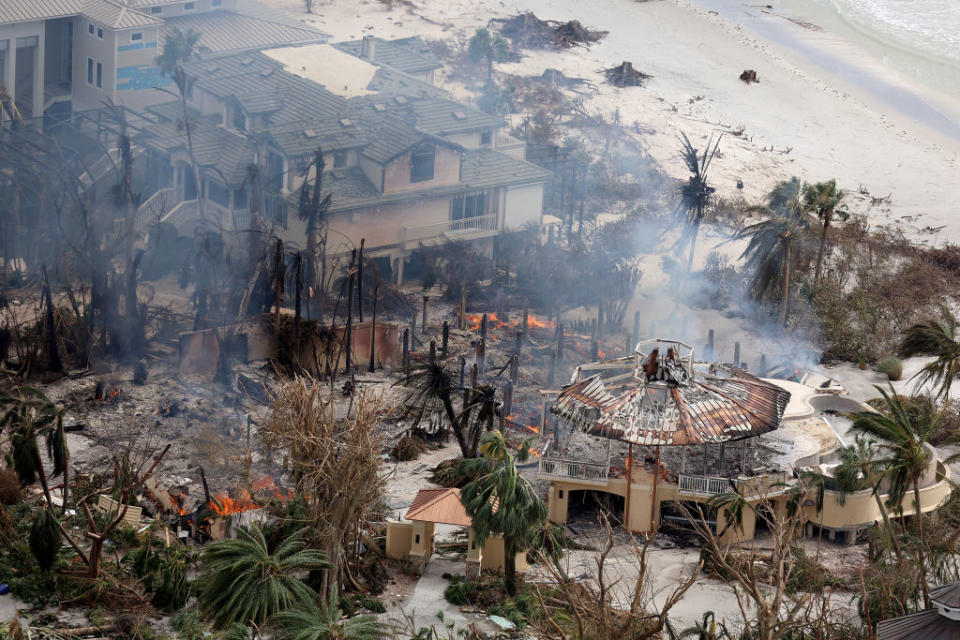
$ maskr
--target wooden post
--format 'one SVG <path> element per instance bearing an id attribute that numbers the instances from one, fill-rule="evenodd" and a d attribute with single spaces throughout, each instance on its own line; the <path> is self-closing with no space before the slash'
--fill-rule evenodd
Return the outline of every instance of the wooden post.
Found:
<path id="1" fill-rule="evenodd" d="M 549 372 L 548 374 L 547 387 L 552 389 L 554 385 L 555 378 L 556 356 L 556 352 L 552 351 L 550 354 Z"/>
<path id="2" fill-rule="evenodd" d="M 559 322 L 557 324 L 557 336 L 556 359 L 558 363 L 562 363 L 563 359 L 564 331 L 563 325 Z"/>
<path id="3" fill-rule="evenodd" d="M 509 380 L 504 389 L 504 404 L 503 414 L 506 418 L 512 414 L 512 407 L 513 385 Z"/>
<path id="4" fill-rule="evenodd" d="M 476 351 L 476 362 L 478 369 L 478 373 L 483 376 L 485 364 L 485 342 L 482 338 L 477 344 Z"/>
<path id="5" fill-rule="evenodd" d="M 355 281 L 355 273 L 351 267 L 348 283 L 346 330 L 345 336 L 346 348 L 346 365 L 345 369 L 348 373 L 351 369 L 352 361 L 352 311 L 353 293 Z"/>
<path id="6" fill-rule="evenodd" d="M 409 329 L 405 328 L 403 332 L 402 341 L 402 365 L 405 377 L 409 378 L 409 348 L 410 342 Z"/>
<path id="7" fill-rule="evenodd" d="M 476 388 L 478 383 L 479 373 L 478 365 L 475 362 L 471 369 L 471 388 Z"/>
<path id="8" fill-rule="evenodd" d="M 461 288 L 461 297 L 459 310 L 458 327 L 461 331 L 466 329 L 466 307 L 467 293 L 466 288 Z"/>
<path id="9" fill-rule="evenodd" d="M 464 386 L 465 377 L 466 359 L 463 355 L 460 358 L 460 363 L 459 386 L 462 387 Z"/>
<path id="10" fill-rule="evenodd" d="M 417 321 L 418 313 L 416 309 L 411 310 L 411 318 L 409 328 L 411 336 L 415 336 L 416 334 Z"/>
<path id="11" fill-rule="evenodd" d="M 515 354 L 511 359 L 510 374 L 510 380 L 513 385 L 516 386 L 518 382 L 519 368 L 519 355 Z"/>
<path id="12" fill-rule="evenodd" d="M 651 510 L 650 517 L 650 531 L 652 532 L 657 529 L 655 519 L 657 504 L 657 491 L 658 479 L 660 474 L 659 469 L 659 461 L 660 447 L 659 442 L 656 447 L 654 467 L 654 474 L 652 490 Z"/>
<path id="13" fill-rule="evenodd" d="M 630 511 L 632 496 L 632 477 L 633 455 L 633 442 L 629 443 L 626 469 L 627 479 L 625 503 L 624 523 L 627 531 L 632 533 L 632 529 L 630 525 Z"/>
<path id="14" fill-rule="evenodd" d="M 486 312 L 481 316 L 480 333 L 480 337 L 481 341 L 486 341 L 487 329 L 488 321 Z"/>
<path id="15" fill-rule="evenodd" d="M 591 333 L 591 339 L 595 342 L 598 338 L 598 327 L 597 318 L 592 318 L 591 321 L 590 331 Z"/>
<path id="16" fill-rule="evenodd" d="M 740 341 L 736 341 L 734 347 L 734 366 L 740 367 Z"/>
<path id="17" fill-rule="evenodd" d="M 441 352 L 444 359 L 447 357 L 447 353 L 449 337 L 449 323 L 446 321 L 444 321 L 442 327 L 442 341 Z"/>
<path id="18" fill-rule="evenodd" d="M 428 318 L 429 296 L 423 296 L 422 317 L 422 331 L 423 335 L 427 335 Z"/>
<path id="19" fill-rule="evenodd" d="M 377 303 L 379 291 L 379 283 L 375 286 L 372 309 L 372 318 L 370 334 L 370 355 L 368 371 L 372 373 L 375 371 L 375 352 L 376 331 L 377 309 Z"/>
<path id="20" fill-rule="evenodd" d="M 597 309 L 596 339 L 600 339 L 602 337 L 604 330 L 604 320 L 605 320 L 603 307 L 602 303 L 599 303 Z"/>
<path id="21" fill-rule="evenodd" d="M 528 335 L 529 319 L 529 311 L 528 304 L 525 302 L 523 307 L 521 329 L 524 339 Z"/>
<path id="22" fill-rule="evenodd" d="M 363 261 L 365 238 L 361 238 L 359 253 L 358 272 L 357 288 L 358 292 L 358 322 L 364 323 L 363 314 Z"/>
<path id="23" fill-rule="evenodd" d="M 429 343 L 429 361 L 432 365 L 437 363 L 437 352 L 436 343 L 433 339 Z"/>
<path id="24" fill-rule="evenodd" d="M 516 335 L 516 339 L 514 351 L 514 354 L 518 356 L 520 355 L 525 334 L 523 331 L 518 331 Z"/>

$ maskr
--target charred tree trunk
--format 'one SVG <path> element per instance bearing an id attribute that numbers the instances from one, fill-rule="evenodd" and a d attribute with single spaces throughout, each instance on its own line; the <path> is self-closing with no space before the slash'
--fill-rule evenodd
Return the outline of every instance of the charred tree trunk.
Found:
<path id="1" fill-rule="evenodd" d="M 42 269 L 44 283 L 43 288 L 43 292 L 45 305 L 44 336 L 44 360 L 47 371 L 54 372 L 62 372 L 63 366 L 60 356 L 57 342 L 52 295 L 45 264 Z"/>

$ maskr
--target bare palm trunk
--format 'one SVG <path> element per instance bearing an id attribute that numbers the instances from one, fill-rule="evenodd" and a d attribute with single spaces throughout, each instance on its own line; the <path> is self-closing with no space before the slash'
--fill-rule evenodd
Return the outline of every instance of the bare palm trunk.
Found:
<path id="1" fill-rule="evenodd" d="M 815 270 L 815 284 L 818 283 L 822 276 L 822 266 L 827 240 L 830 221 L 828 217 L 823 223 Z"/>
<path id="2" fill-rule="evenodd" d="M 884 504 L 879 495 L 879 491 L 874 491 L 874 497 L 884 522 L 887 534 L 889 537 L 895 553 L 897 557 L 898 563 L 902 563 L 902 552 L 899 543 L 893 530 L 889 515 Z"/>
<path id="3" fill-rule="evenodd" d="M 504 586 L 508 595 L 512 596 L 516 595 L 517 589 L 516 560 L 516 554 L 512 548 L 512 546 L 505 541 L 504 576 Z"/>
<path id="4" fill-rule="evenodd" d="M 789 239 L 785 241 L 784 255 L 783 278 L 782 284 L 780 314 L 779 312 L 779 325 L 786 328 L 789 296 L 791 275 L 791 247 Z"/>
<path id="5" fill-rule="evenodd" d="M 915 504 L 915 517 L 917 525 L 917 532 L 919 543 L 917 551 L 920 575 L 921 589 L 924 600 L 924 608 L 930 609 L 931 603 L 929 589 L 927 582 L 927 569 L 925 563 L 925 556 L 924 549 L 925 545 L 923 523 L 922 518 L 919 485 L 919 476 L 913 477 L 913 489 Z"/>

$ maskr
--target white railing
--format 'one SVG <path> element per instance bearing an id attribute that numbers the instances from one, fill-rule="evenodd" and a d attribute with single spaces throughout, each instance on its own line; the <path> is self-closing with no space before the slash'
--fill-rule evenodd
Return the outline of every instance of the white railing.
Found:
<path id="1" fill-rule="evenodd" d="M 174 190 L 172 187 L 159 189 L 138 207 L 137 218 L 136 223 L 139 228 L 148 225 L 155 220 L 163 215 L 167 208 L 173 206 Z"/>
<path id="2" fill-rule="evenodd" d="M 405 249 L 414 249 L 420 244 L 433 243 L 448 239 L 466 239 L 486 236 L 495 234 L 498 230 L 498 215 L 495 213 L 481 216 L 471 217 L 412 227 L 402 227 L 401 232 L 402 243 Z"/>
<path id="3" fill-rule="evenodd" d="M 714 495 L 729 492 L 731 489 L 731 479 L 721 477 L 678 475 L 678 492 L 682 493 L 702 495 Z"/>
<path id="4" fill-rule="evenodd" d="M 180 202 L 163 217 L 161 221 L 171 223 L 177 230 L 178 234 L 183 234 L 185 230 L 184 228 L 189 221 L 193 219 L 199 222 L 198 209 L 198 202 L 194 200 Z"/>
<path id="5" fill-rule="evenodd" d="M 542 457 L 539 462 L 538 475 L 546 477 L 563 478 L 569 478 L 607 483 L 609 472 L 609 464 L 586 463 L 562 459 Z"/>

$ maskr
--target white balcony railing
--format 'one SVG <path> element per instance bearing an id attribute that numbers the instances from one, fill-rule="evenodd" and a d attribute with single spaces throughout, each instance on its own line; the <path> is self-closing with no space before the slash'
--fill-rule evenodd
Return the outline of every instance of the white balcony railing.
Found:
<path id="1" fill-rule="evenodd" d="M 438 244 L 446 240 L 469 239 L 484 237 L 496 234 L 499 229 L 497 213 L 487 215 L 471 217 L 412 227 L 402 227 L 401 232 L 402 243 L 405 249 L 414 249 L 421 245 Z"/>
<path id="2" fill-rule="evenodd" d="M 174 191 L 173 187 L 169 187 L 159 189 L 138 207 L 136 224 L 138 228 L 142 228 L 163 217 L 166 211 L 173 207 Z"/>
<path id="3" fill-rule="evenodd" d="M 721 477 L 680 475 L 678 475 L 678 492 L 682 493 L 700 495 L 713 495 L 725 493 L 731 490 L 730 479 Z"/>
<path id="4" fill-rule="evenodd" d="M 562 459 L 542 457 L 539 462 L 538 473 L 542 477 L 565 478 L 593 481 L 606 484 L 609 476 L 609 464 L 587 463 Z"/>

